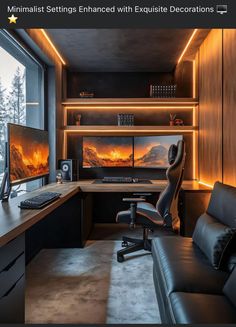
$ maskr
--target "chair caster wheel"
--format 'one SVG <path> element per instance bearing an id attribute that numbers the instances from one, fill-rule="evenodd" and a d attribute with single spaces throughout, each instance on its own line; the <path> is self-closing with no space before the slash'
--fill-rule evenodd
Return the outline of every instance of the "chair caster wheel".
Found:
<path id="1" fill-rule="evenodd" d="M 128 246 L 128 242 L 126 241 L 122 241 L 121 246 L 123 247 L 127 247 Z"/>
<path id="2" fill-rule="evenodd" d="M 123 255 L 117 255 L 117 261 L 121 263 L 121 262 L 125 262 L 123 261 L 125 260 Z"/>

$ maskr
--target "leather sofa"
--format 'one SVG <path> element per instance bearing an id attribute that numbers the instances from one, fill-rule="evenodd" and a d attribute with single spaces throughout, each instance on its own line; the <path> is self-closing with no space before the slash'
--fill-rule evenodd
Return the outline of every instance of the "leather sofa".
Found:
<path id="1" fill-rule="evenodd" d="M 165 236 L 154 239 L 152 243 L 153 264 L 153 276 L 160 313 L 162 323 L 174 324 L 231 323 L 236 323 L 236 267 L 236 243 L 234 234 L 222 253 L 220 267 L 214 267 L 205 252 L 203 247 L 212 246 L 215 232 L 213 227 L 209 223 L 209 229 L 206 237 L 200 247 L 194 242 L 194 238 L 187 238 L 179 236 Z M 218 221 L 226 227 L 229 226 L 233 231 L 236 227 L 236 188 L 217 182 L 214 187 L 208 208 L 204 215 Z M 207 241 L 208 245 L 203 243 Z"/>

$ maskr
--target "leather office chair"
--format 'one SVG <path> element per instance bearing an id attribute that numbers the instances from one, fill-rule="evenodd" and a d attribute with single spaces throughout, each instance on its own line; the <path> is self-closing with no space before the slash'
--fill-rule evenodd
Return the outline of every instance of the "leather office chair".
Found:
<path id="1" fill-rule="evenodd" d="M 117 214 L 116 221 L 122 223 L 128 223 L 132 230 L 136 224 L 142 225 L 143 229 L 143 239 L 137 239 L 129 238 L 124 236 L 122 244 L 124 248 L 117 252 L 117 258 L 118 262 L 124 262 L 124 255 L 130 253 L 143 249 L 151 252 L 151 241 L 148 237 L 148 231 L 154 229 L 157 227 L 161 227 L 164 233 L 168 233 L 179 232 L 180 224 L 180 220 L 178 214 L 178 197 L 183 178 L 186 152 L 185 154 L 185 144 L 183 140 L 180 140 L 177 145 L 171 145 L 168 154 L 168 160 L 170 165 L 166 172 L 167 181 L 167 185 L 160 195 L 155 208 L 155 206 L 150 203 L 145 202 L 145 198 L 124 198 L 123 201 L 130 203 L 130 210 L 122 211 Z"/>

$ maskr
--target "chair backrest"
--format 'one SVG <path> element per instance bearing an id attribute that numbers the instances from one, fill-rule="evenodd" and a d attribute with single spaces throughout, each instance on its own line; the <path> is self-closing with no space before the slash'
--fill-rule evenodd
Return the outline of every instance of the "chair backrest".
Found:
<path id="1" fill-rule="evenodd" d="M 185 162 L 186 153 L 185 150 L 185 142 L 182 140 L 178 141 L 177 145 L 172 145 L 169 150 L 168 157 L 170 165 L 166 173 L 167 181 L 167 185 L 163 192 L 161 193 L 156 206 L 158 212 L 164 221 L 164 225 L 168 227 L 172 227 L 173 230 L 178 231 L 180 226 L 180 221 L 178 213 L 178 197 L 180 189 L 182 184 Z"/>

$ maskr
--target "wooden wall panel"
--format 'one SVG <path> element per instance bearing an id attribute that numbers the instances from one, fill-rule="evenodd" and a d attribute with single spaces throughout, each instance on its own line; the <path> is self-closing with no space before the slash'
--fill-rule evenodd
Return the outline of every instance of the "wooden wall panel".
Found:
<path id="1" fill-rule="evenodd" d="M 189 97 L 191 98 L 193 94 L 193 82 L 192 84 L 193 78 L 193 61 L 181 61 L 176 67 L 174 74 L 175 82 L 177 84 L 176 97 L 184 97 L 188 98 Z"/>
<path id="2" fill-rule="evenodd" d="M 209 34 L 201 46 L 199 52 L 199 180 L 207 183 L 212 184 L 217 180 L 222 180 L 222 29 L 214 29 Z"/>
<path id="3" fill-rule="evenodd" d="M 223 71 L 224 77 L 223 90 L 224 88 L 223 115 L 223 182 L 235 186 L 236 186 L 236 138 L 235 134 L 236 130 L 236 29 L 223 30 L 223 65 L 224 69 Z"/>

